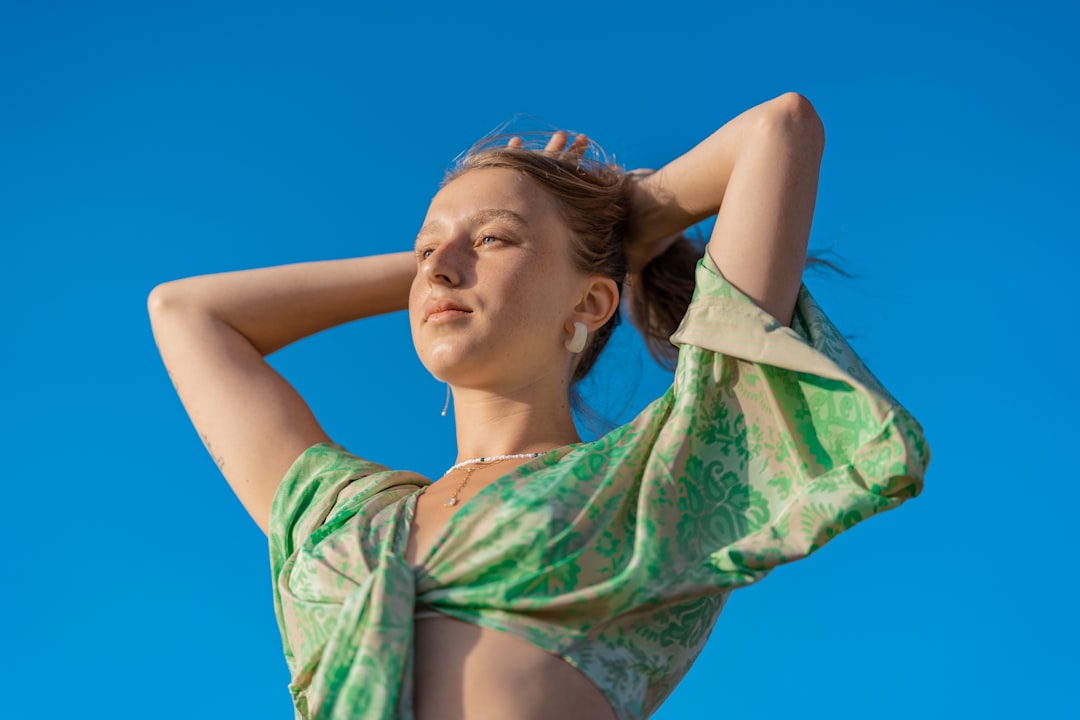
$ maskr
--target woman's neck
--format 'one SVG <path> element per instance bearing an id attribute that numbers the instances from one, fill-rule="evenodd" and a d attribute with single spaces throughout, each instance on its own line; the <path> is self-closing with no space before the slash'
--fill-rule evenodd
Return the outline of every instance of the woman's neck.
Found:
<path id="1" fill-rule="evenodd" d="M 536 452 L 543 452 L 580 441 L 574 422 L 566 388 L 549 388 L 534 386 L 508 394 L 479 390 L 454 388 L 454 410 L 459 461 L 484 456 Z"/>

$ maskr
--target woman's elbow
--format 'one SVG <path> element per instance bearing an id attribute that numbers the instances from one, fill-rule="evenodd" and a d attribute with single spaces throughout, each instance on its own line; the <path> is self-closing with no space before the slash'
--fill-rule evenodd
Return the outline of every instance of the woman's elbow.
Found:
<path id="1" fill-rule="evenodd" d="M 152 289 L 147 298 L 147 306 L 148 314 L 153 318 L 162 314 L 170 307 L 175 304 L 175 292 L 170 282 L 166 282 L 158 285 Z"/>
<path id="2" fill-rule="evenodd" d="M 175 280 L 162 283 L 153 288 L 147 298 L 147 310 L 152 321 L 183 308 L 190 308 L 192 304 L 192 299 L 183 280 Z"/>
<path id="3" fill-rule="evenodd" d="M 769 109 L 762 119 L 763 126 L 774 132 L 779 132 L 795 141 L 802 146 L 820 155 L 824 151 L 825 141 L 825 132 L 823 122 L 811 102 L 802 94 L 795 92 L 787 92 L 766 103 Z"/>

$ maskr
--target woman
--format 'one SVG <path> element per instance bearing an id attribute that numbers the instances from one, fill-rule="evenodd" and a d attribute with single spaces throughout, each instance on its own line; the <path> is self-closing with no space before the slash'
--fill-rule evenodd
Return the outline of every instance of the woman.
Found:
<path id="1" fill-rule="evenodd" d="M 157 344 L 191 419 L 234 491 L 269 538 L 275 597 L 298 718 L 643 718 L 655 711 L 697 658 L 730 590 L 757 581 L 776 565 L 803 557 L 846 527 L 918 494 L 929 455 L 919 426 L 876 382 L 800 285 L 825 134 L 808 100 L 789 93 L 745 111 L 686 154 L 654 173 L 631 173 L 581 160 L 587 141 L 556 133 L 543 152 L 525 150 L 519 141 L 470 153 L 433 199 L 412 252 L 195 277 L 158 286 L 149 299 Z M 299 395 L 262 358 L 285 345 L 337 324 L 407 308 L 419 358 L 453 392 L 459 457 L 439 482 L 363 460 L 331 442 Z M 588 371 L 616 323 L 623 289 L 631 293 L 634 319 L 660 354 L 678 354 L 674 386 L 630 423 L 591 443 L 581 443 L 571 415 L 571 386 Z M 708 249 L 695 269 L 680 231 L 717 213 Z"/>

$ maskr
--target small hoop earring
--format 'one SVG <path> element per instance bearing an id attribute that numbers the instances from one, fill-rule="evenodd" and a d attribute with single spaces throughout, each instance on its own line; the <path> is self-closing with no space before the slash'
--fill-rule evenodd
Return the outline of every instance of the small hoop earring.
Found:
<path id="1" fill-rule="evenodd" d="M 574 322 L 574 333 L 572 337 L 565 342 L 566 349 L 572 353 L 577 354 L 582 352 L 585 347 L 588 335 L 588 330 L 586 326 L 583 322 Z"/>
<path id="2" fill-rule="evenodd" d="M 448 383 L 446 385 L 446 400 L 443 408 L 441 414 L 442 418 L 446 416 L 450 404 L 451 394 L 450 387 Z"/>

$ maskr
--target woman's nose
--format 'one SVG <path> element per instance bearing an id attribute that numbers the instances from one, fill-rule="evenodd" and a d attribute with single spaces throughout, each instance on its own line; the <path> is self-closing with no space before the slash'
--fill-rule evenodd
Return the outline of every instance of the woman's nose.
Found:
<path id="1" fill-rule="evenodd" d="M 422 270 L 427 280 L 434 284 L 443 284 L 449 286 L 456 286 L 461 283 L 464 271 L 463 260 L 458 244 L 453 242 L 443 242 L 433 249 L 423 262 Z"/>

